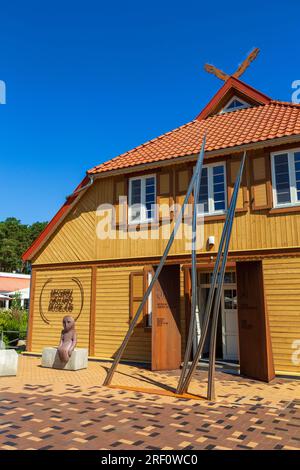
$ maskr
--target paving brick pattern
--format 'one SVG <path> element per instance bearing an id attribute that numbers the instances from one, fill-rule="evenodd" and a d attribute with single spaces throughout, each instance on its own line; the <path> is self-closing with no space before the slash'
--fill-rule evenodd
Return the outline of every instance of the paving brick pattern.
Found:
<path id="1" fill-rule="evenodd" d="M 89 363 L 88 370 L 76 373 L 44 369 L 39 366 L 40 359 L 26 357 L 21 359 L 18 377 L 0 378 L 0 449 L 71 449 L 148 449 L 177 449 L 295 449 L 300 450 L 300 381 L 277 378 L 271 385 L 263 384 L 222 373 L 217 374 L 217 388 L 222 396 L 217 403 L 209 403 L 204 400 L 188 400 L 124 390 L 110 389 L 101 386 L 105 373 L 105 367 L 99 363 Z M 178 379 L 178 373 L 154 373 L 130 366 L 122 365 L 115 379 L 125 384 L 138 383 L 142 388 L 149 377 L 153 388 L 155 384 L 175 384 Z M 206 373 L 201 371 L 196 376 L 192 390 L 205 386 Z"/>

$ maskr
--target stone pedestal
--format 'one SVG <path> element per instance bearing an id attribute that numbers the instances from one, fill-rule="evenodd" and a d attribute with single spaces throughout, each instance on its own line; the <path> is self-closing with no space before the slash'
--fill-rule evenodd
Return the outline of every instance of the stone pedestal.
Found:
<path id="1" fill-rule="evenodd" d="M 69 360 L 66 364 L 61 362 L 58 353 L 57 348 L 52 347 L 48 347 L 43 349 L 42 358 L 42 364 L 41 362 L 42 367 L 53 368 L 57 369 L 70 370 L 74 371 L 87 368 L 88 366 L 88 349 L 80 348 L 75 348 Z"/>
<path id="2" fill-rule="evenodd" d="M 17 374 L 18 362 L 18 355 L 16 351 L 12 349 L 10 350 L 0 350 L 0 376 L 16 376 Z"/>

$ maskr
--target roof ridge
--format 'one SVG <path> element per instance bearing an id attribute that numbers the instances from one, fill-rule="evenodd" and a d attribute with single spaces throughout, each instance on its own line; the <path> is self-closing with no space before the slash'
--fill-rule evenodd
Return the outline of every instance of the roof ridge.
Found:
<path id="1" fill-rule="evenodd" d="M 88 170 L 87 173 L 89 173 L 97 169 L 101 166 L 107 164 L 105 163 L 110 163 L 116 159 L 123 157 L 132 153 L 139 150 L 140 149 L 151 143 L 155 142 L 168 135 L 175 133 L 180 130 L 192 124 L 199 122 L 195 119 L 194 119 L 176 128 L 166 132 L 135 147 L 116 156 L 104 162 L 103 162 Z"/>

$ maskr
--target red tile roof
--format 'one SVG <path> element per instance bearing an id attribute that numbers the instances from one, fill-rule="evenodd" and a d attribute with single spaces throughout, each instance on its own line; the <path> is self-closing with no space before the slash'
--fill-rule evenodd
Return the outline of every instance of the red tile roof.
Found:
<path id="1" fill-rule="evenodd" d="M 76 201 L 78 197 L 78 189 L 85 188 L 88 181 L 88 176 L 121 169 L 129 169 L 134 166 L 164 161 L 176 158 L 195 154 L 199 152 L 202 139 L 205 132 L 207 136 L 205 152 L 216 150 L 229 149 L 237 146 L 275 139 L 286 136 L 300 135 L 300 105 L 278 101 L 275 101 L 241 81 L 231 76 L 200 113 L 196 119 L 178 128 L 97 166 L 88 171 L 86 177 L 53 218 L 44 230 L 23 255 L 23 261 L 30 260 L 46 241 L 58 226 Z M 223 102 L 230 93 L 237 93 L 247 96 L 252 104 L 256 102 L 256 106 L 222 114 L 215 114 L 219 104 Z"/>
<path id="2" fill-rule="evenodd" d="M 159 162 L 174 158 L 195 154 L 200 151 L 201 140 L 205 132 L 207 137 L 205 150 L 208 152 L 276 138 L 300 134 L 300 105 L 276 101 L 272 101 L 268 104 L 242 109 L 227 113 L 215 115 L 202 120 L 194 120 L 172 131 L 165 134 L 89 170 L 88 174 L 94 174 L 131 167 L 152 162 Z"/>

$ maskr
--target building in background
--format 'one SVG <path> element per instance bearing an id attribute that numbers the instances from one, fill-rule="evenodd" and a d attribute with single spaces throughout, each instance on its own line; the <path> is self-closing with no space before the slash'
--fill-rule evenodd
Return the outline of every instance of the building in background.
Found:
<path id="1" fill-rule="evenodd" d="M 0 272 L 0 308 L 9 308 L 11 304 L 11 301 L 16 294 L 20 295 L 21 306 L 26 309 L 30 308 L 29 307 L 30 289 L 30 280 L 31 276 L 23 274 L 11 273 Z"/>

